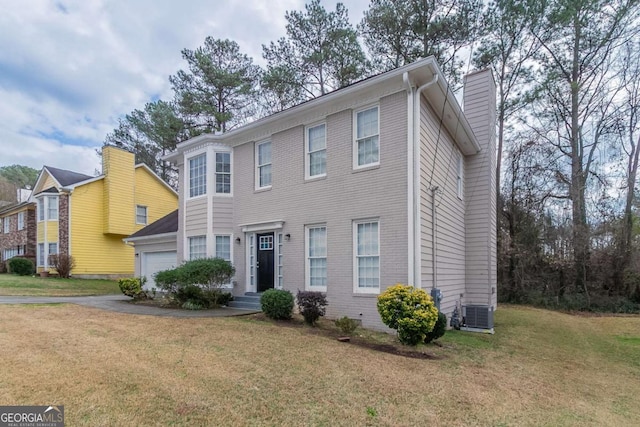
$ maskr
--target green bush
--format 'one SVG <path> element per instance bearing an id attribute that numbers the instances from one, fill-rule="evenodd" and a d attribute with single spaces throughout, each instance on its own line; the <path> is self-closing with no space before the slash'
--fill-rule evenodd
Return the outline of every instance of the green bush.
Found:
<path id="1" fill-rule="evenodd" d="M 34 263 L 30 260 L 25 258 L 15 257 L 10 259 L 8 263 L 10 272 L 21 276 L 25 276 L 34 274 L 35 270 Z"/>
<path id="2" fill-rule="evenodd" d="M 389 327 L 398 331 L 398 338 L 402 344 L 414 346 L 424 341 L 426 334 L 432 331 L 438 318 L 438 312 L 431 297 L 423 290 L 408 285 L 396 284 L 378 296 L 377 307 L 383 323 Z"/>
<path id="3" fill-rule="evenodd" d="M 179 278 L 179 269 L 170 269 L 157 272 L 154 276 L 155 282 L 159 289 L 162 289 L 170 294 L 174 294 L 177 290 Z"/>
<path id="4" fill-rule="evenodd" d="M 343 334 L 350 336 L 357 328 L 359 325 L 357 321 L 346 316 L 341 318 L 336 320 L 335 321 L 336 326 L 341 330 Z"/>
<path id="5" fill-rule="evenodd" d="M 325 315 L 327 302 L 326 296 L 320 292 L 308 291 L 298 291 L 296 299 L 300 312 L 303 316 L 306 324 L 314 325 L 320 317 Z"/>
<path id="6" fill-rule="evenodd" d="M 289 291 L 273 289 L 269 289 L 263 293 L 260 299 L 262 310 L 267 317 L 277 320 L 286 320 L 291 319 L 294 306 L 294 297 Z"/>
<path id="7" fill-rule="evenodd" d="M 235 273 L 235 269 L 231 263 L 220 258 L 205 258 L 203 259 L 191 260 L 178 267 L 177 282 L 182 285 L 201 285 L 211 289 L 215 289 L 230 282 L 231 279 Z"/>
<path id="8" fill-rule="evenodd" d="M 445 314 L 441 312 L 438 312 L 438 318 L 432 330 L 426 334 L 424 341 L 425 343 L 429 343 L 445 335 L 447 323 L 447 319 Z"/>
<path id="9" fill-rule="evenodd" d="M 208 289 L 203 291 L 203 301 L 208 308 L 215 308 L 220 306 L 227 305 L 233 298 L 232 293 L 222 291 L 217 289 Z"/>
<path id="10" fill-rule="evenodd" d="M 204 294 L 203 290 L 199 286 L 193 285 L 180 286 L 175 294 L 176 299 L 181 305 L 188 301 L 201 304 L 205 301 Z"/>
<path id="11" fill-rule="evenodd" d="M 141 288 L 144 284 L 145 280 L 140 278 L 124 278 L 118 280 L 118 284 L 121 291 L 124 295 L 131 297 L 135 299 L 144 299 L 148 298 L 147 293 Z"/>

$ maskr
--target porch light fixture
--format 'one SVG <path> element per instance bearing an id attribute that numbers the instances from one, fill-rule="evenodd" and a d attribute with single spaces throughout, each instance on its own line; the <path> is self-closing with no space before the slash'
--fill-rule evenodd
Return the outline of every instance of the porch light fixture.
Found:
<path id="1" fill-rule="evenodd" d="M 235 240 L 236 244 L 240 244 L 241 242 L 240 236 L 239 238 L 238 236 Z"/>
<path id="2" fill-rule="evenodd" d="M 290 241 L 291 236 L 288 232 L 286 235 L 285 233 L 285 239 L 286 241 Z"/>

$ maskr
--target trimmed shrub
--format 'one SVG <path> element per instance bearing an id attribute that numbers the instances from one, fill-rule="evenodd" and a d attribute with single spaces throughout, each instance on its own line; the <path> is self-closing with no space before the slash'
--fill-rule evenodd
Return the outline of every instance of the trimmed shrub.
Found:
<path id="1" fill-rule="evenodd" d="M 425 343 L 429 343 L 445 335 L 447 323 L 447 319 L 445 314 L 441 312 L 438 312 L 438 318 L 432 330 L 426 334 L 424 341 Z"/>
<path id="2" fill-rule="evenodd" d="M 383 323 L 389 327 L 398 331 L 398 338 L 402 344 L 414 346 L 424 341 L 427 334 L 432 331 L 438 318 L 438 311 L 431 297 L 423 290 L 409 285 L 397 284 L 390 287 L 378 297 L 377 308 Z"/>
<path id="3" fill-rule="evenodd" d="M 291 319 L 294 306 L 294 296 L 287 290 L 269 289 L 263 293 L 260 299 L 262 310 L 267 317 L 277 320 L 286 320 Z"/>
<path id="4" fill-rule="evenodd" d="M 356 330 L 359 325 L 357 321 L 346 316 L 342 317 L 342 318 L 335 320 L 335 325 L 341 330 L 343 334 L 349 336 Z"/>
<path id="5" fill-rule="evenodd" d="M 208 308 L 213 308 L 228 304 L 233 298 L 232 293 L 222 291 L 217 289 L 208 289 L 203 291 L 203 300 Z"/>
<path id="6" fill-rule="evenodd" d="M 322 292 L 306 291 L 298 291 L 296 299 L 300 312 L 303 316 L 306 324 L 314 325 L 320 317 L 325 315 L 327 302 L 326 296 Z"/>
<path id="7" fill-rule="evenodd" d="M 175 294 L 175 298 L 181 305 L 189 301 L 202 305 L 202 302 L 205 300 L 203 290 L 199 286 L 193 285 L 186 285 L 179 288 Z"/>
<path id="8" fill-rule="evenodd" d="M 15 257 L 10 259 L 8 263 L 10 272 L 21 276 L 25 276 L 34 274 L 35 270 L 34 263 L 30 260 L 25 258 Z"/>
<path id="9" fill-rule="evenodd" d="M 154 276 L 155 282 L 158 288 L 169 293 L 169 294 L 173 294 L 177 291 L 178 283 L 179 273 L 178 269 L 170 269 L 157 272 Z"/>
<path id="10" fill-rule="evenodd" d="M 182 285 L 194 285 L 196 284 L 204 286 L 210 289 L 215 289 L 230 282 L 231 279 L 235 273 L 235 269 L 231 263 L 220 258 L 205 258 L 186 262 L 178 268 L 178 283 Z"/>
<path id="11" fill-rule="evenodd" d="M 69 278 L 71 275 L 71 271 L 75 266 L 75 260 L 72 255 L 62 254 L 56 254 L 49 257 L 50 264 L 51 264 L 61 278 Z"/>
<path id="12" fill-rule="evenodd" d="M 124 295 L 129 296 L 135 299 L 145 299 L 148 297 L 145 291 L 143 291 L 142 287 L 144 283 L 144 279 L 138 278 L 124 278 L 118 280 L 118 284 L 121 291 Z"/>

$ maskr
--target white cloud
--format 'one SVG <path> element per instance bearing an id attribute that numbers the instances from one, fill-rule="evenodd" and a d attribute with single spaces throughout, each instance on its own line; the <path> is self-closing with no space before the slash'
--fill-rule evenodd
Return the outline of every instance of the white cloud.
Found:
<path id="1" fill-rule="evenodd" d="M 185 66 L 180 51 L 184 48 L 194 49 L 202 44 L 206 36 L 229 38 L 238 42 L 242 50 L 259 64 L 263 64 L 261 46 L 285 34 L 285 10 L 302 10 L 305 2 L 298 0 L 229 0 L 223 3 L 200 0 L 177 2 L 160 2 L 149 0 L 30 0 L 27 8 L 23 0 L 4 0 L 0 22 L 3 34 L 0 42 L 0 165 L 23 164 L 39 169 L 44 164 L 90 174 L 100 167 L 100 160 L 95 153 L 107 134 L 117 125 L 117 119 L 157 97 L 168 99 L 173 95 L 167 77 Z M 353 22 L 358 22 L 369 1 L 354 0 L 345 2 Z M 334 9 L 335 3 L 325 2 L 325 8 Z"/>

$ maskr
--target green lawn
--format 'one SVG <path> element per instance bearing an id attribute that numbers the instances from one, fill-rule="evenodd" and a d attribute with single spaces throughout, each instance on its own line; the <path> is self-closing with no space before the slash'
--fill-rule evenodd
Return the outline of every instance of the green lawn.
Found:
<path id="1" fill-rule="evenodd" d="M 374 351 L 328 337 L 309 328 L 258 320 L 254 317 L 182 319 L 130 315 L 71 305 L 44 306 L 12 305 L 0 309 L 0 402 L 6 405 L 64 404 L 67 425 L 281 426 L 637 426 L 640 415 L 640 316 L 618 317 L 586 317 L 523 307 L 501 306 L 496 313 L 495 336 L 452 331 L 440 340 L 442 344 L 423 347 L 436 356 L 433 360 L 415 359 Z M 383 342 L 393 337 L 376 336 Z M 330 327 L 330 322 L 323 321 L 322 328 Z"/>
<path id="2" fill-rule="evenodd" d="M 24 276 L 19 276 L 8 274 L 0 274 L 0 295 L 5 296 L 81 296 L 92 295 L 115 294 L 120 293 L 117 281 L 107 280 L 71 279 L 47 278 Z"/>

